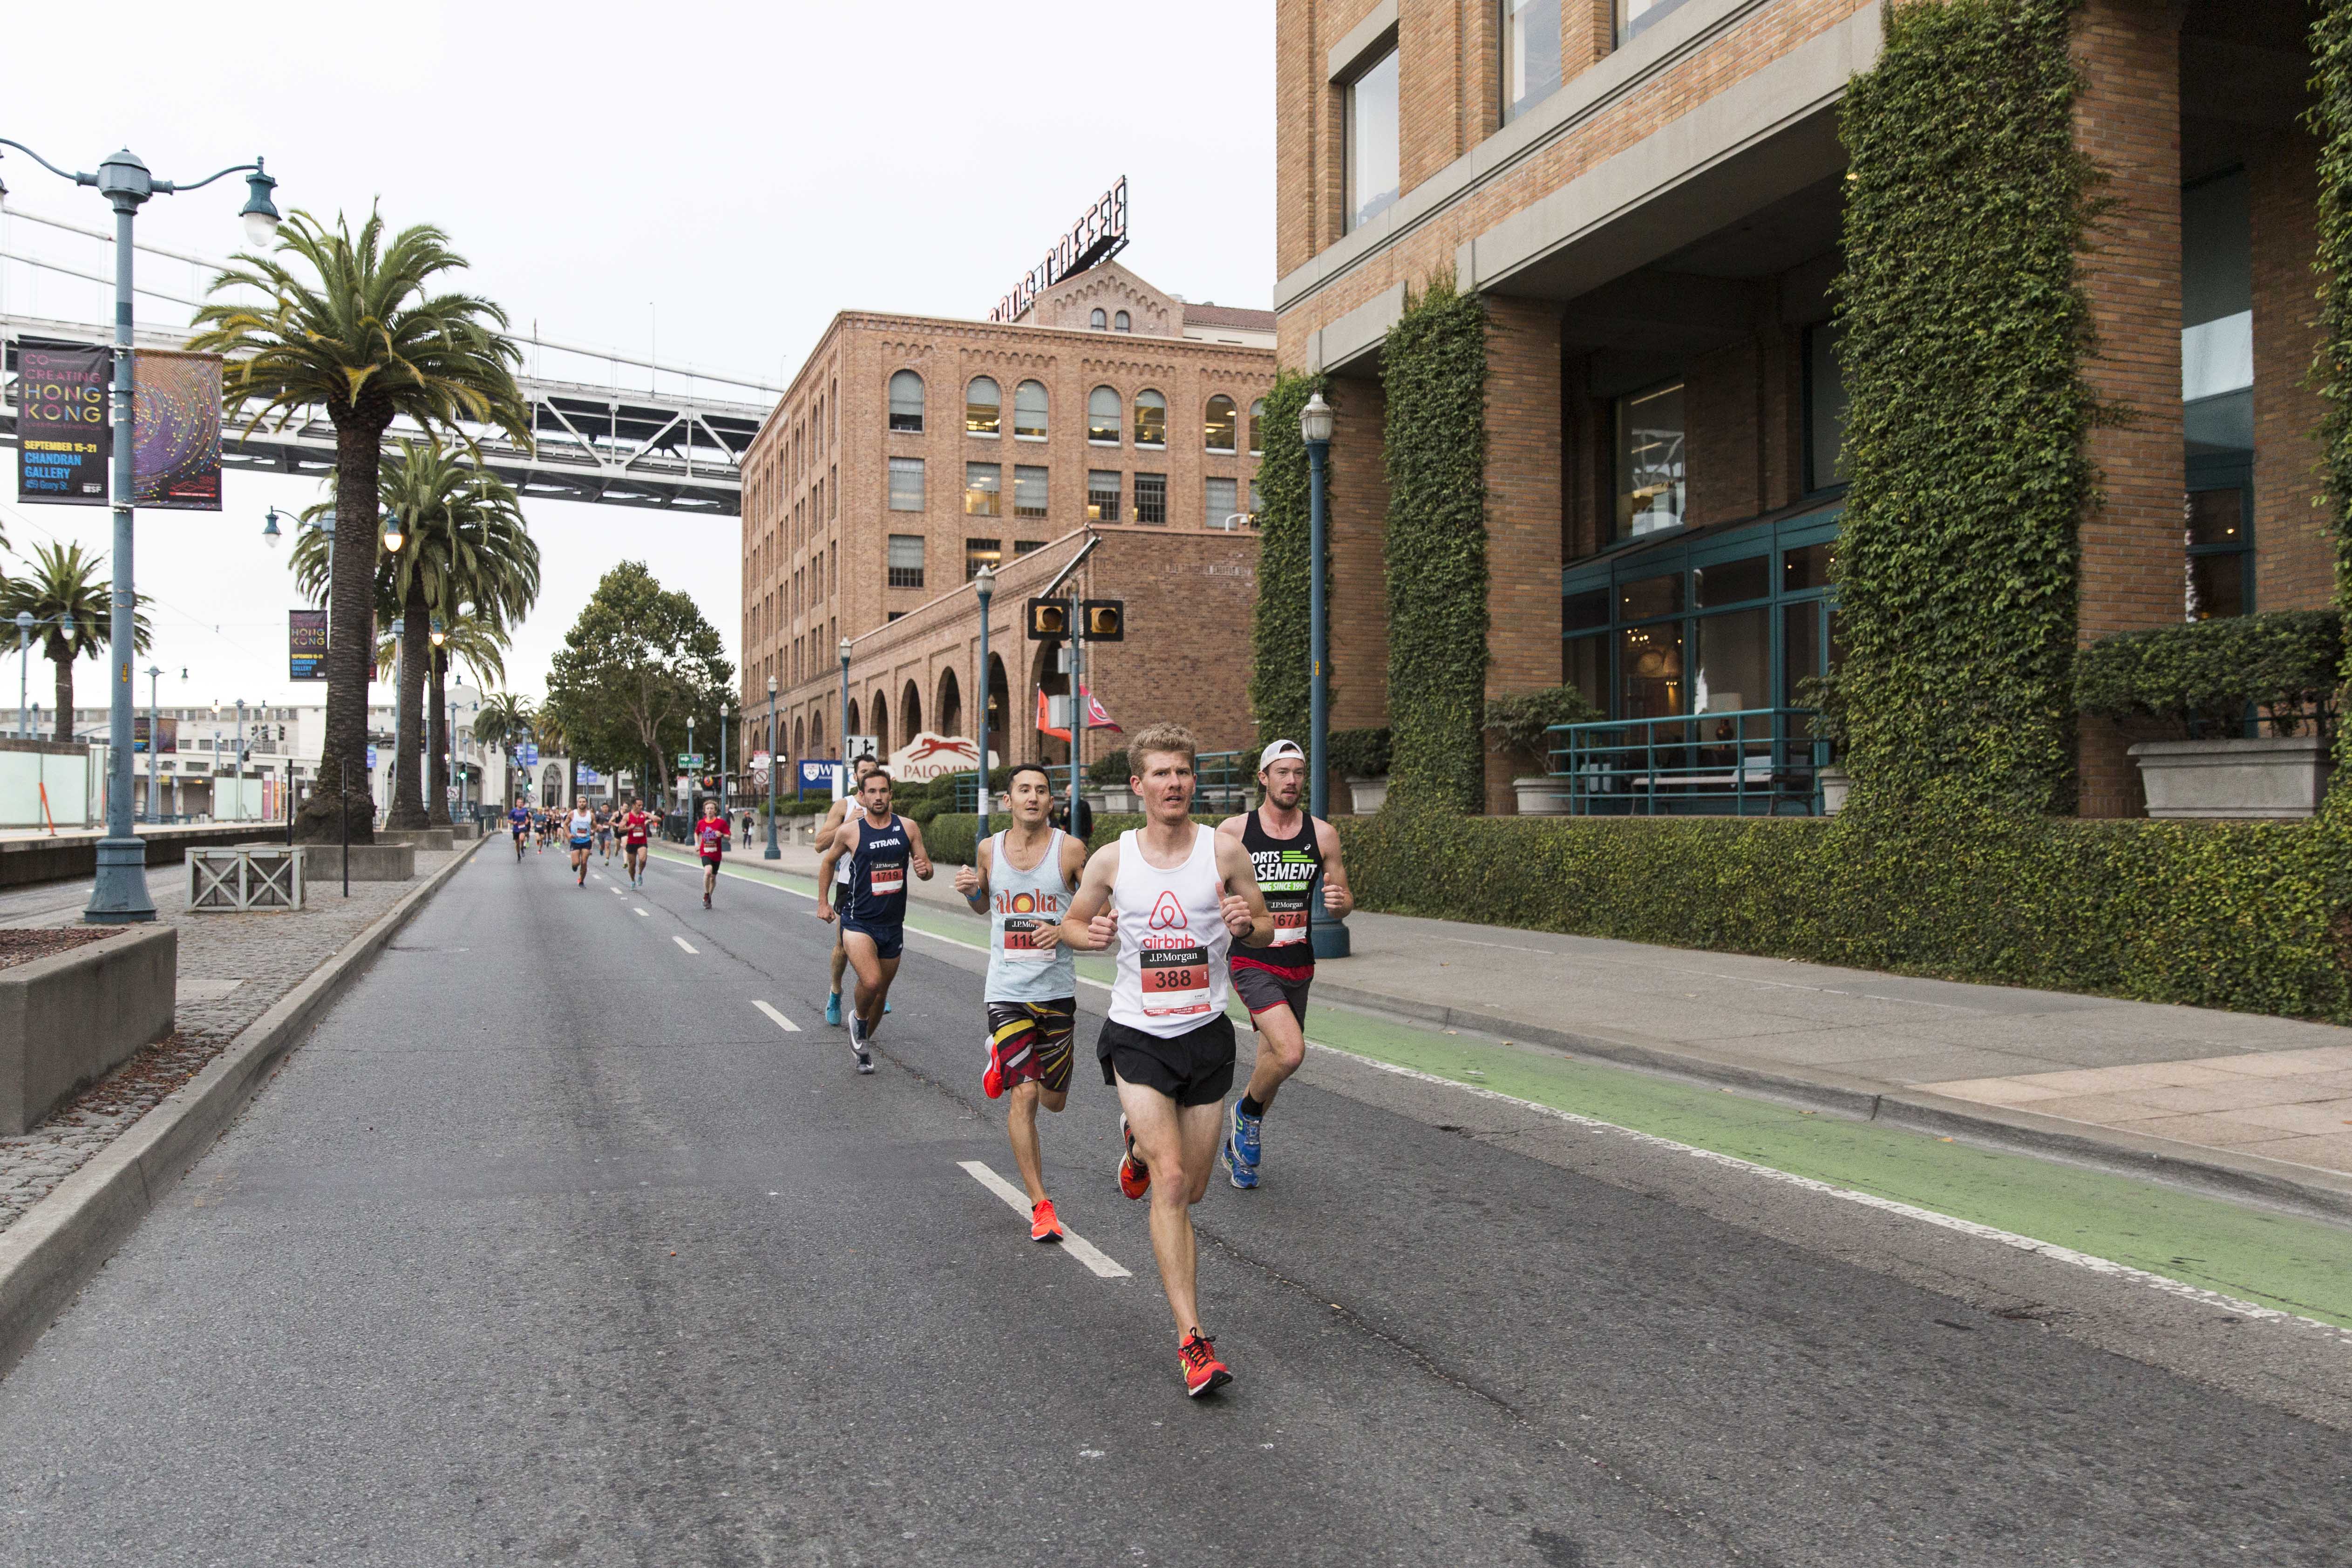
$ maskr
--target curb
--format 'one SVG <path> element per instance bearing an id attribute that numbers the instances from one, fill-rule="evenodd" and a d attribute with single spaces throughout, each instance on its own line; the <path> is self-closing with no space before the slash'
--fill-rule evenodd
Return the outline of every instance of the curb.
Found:
<path id="1" fill-rule="evenodd" d="M 89 1280 L 257 1092 L 271 1070 L 431 896 L 488 841 L 478 840 L 399 901 L 255 1020 L 191 1081 L 157 1103 L 112 1143 L 0 1234 L 0 1377 L 15 1367 Z"/>
<path id="2" fill-rule="evenodd" d="M 1767 1069 L 1678 1046 L 1572 1031 L 1330 983 L 1318 977 L 1314 998 L 1371 1015 L 1510 1040 L 1575 1057 L 1740 1092 L 1888 1126 L 2072 1164 L 2339 1225 L 2352 1222 L 2352 1176 L 2254 1155 L 2219 1149 L 1916 1091 L 1895 1090 L 1836 1074 L 1809 1074 Z"/>

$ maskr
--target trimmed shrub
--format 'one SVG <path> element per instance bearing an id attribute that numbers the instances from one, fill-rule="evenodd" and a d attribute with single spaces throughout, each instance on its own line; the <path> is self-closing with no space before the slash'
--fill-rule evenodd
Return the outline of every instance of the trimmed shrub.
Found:
<path id="1" fill-rule="evenodd" d="M 2233 824 L 2042 818 L 1984 806 L 1948 785 L 1934 800 L 1893 821 L 1861 800 L 1837 818 L 1484 819 L 1449 811 L 1395 810 L 1337 822 L 1360 907 L 1393 913 L 1906 973 L 2352 1023 L 2352 994 L 2338 924 L 2348 897 L 2345 831 L 2328 821 Z"/>
<path id="2" fill-rule="evenodd" d="M 1550 726 L 1596 721 L 1606 718 L 1578 688 L 1564 685 L 1489 699 L 1486 711 L 1486 729 L 1496 737 L 1505 751 L 1528 767 L 1527 770 L 1538 773 L 1549 770 L 1551 738 L 1547 733 Z"/>
<path id="3" fill-rule="evenodd" d="M 1108 753 L 1087 767 L 1086 775 L 1087 780 L 1097 786 L 1124 789 L 1132 775 L 1128 752 L 1123 747 Z"/>
<path id="4" fill-rule="evenodd" d="M 2086 646 L 2077 657 L 2076 695 L 2081 712 L 2110 719 L 2165 720 L 2184 734 L 2209 725 L 2235 734 L 2249 708 L 2261 708 L 2278 734 L 2292 734 L 2305 721 L 2331 727 L 2336 713 L 2338 674 L 2345 657 L 2342 617 L 2335 611 L 2294 611 L 2212 619 L 2112 635 Z"/>

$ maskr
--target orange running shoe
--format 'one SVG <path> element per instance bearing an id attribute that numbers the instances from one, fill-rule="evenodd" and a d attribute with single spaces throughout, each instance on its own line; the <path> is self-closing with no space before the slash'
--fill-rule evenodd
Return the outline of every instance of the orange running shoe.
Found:
<path id="1" fill-rule="evenodd" d="M 1185 1378 L 1188 1396 L 1196 1398 L 1214 1392 L 1233 1381 L 1231 1371 L 1215 1356 L 1213 1340 L 1201 1334 L 1197 1327 L 1180 1347 L 1180 1361 Z"/>
<path id="2" fill-rule="evenodd" d="M 1122 1114 L 1120 1124 L 1123 1149 L 1118 1170 L 1118 1186 L 1123 1196 L 1131 1200 L 1142 1198 L 1150 1189 L 1150 1178 L 1148 1166 L 1139 1156 L 1126 1117 Z"/>
<path id="3" fill-rule="evenodd" d="M 1047 1198 L 1037 1201 L 1033 1207 L 1032 1239 L 1043 1243 L 1058 1242 L 1063 1239 L 1064 1233 L 1052 1200 Z"/>
<path id="4" fill-rule="evenodd" d="M 983 1073 L 982 1085 L 984 1095 L 992 1100 L 1001 1097 L 1004 1091 L 1002 1060 L 996 1044 L 992 1039 L 990 1044 L 988 1064 Z"/>

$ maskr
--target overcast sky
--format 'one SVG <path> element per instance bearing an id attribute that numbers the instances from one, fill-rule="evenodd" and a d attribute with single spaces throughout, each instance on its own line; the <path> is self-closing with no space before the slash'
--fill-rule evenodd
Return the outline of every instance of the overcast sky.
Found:
<path id="1" fill-rule="evenodd" d="M 253 0 L 233 8 L 91 1 L 12 32 L 20 49 L 51 28 L 57 70 L 12 70 L 0 95 L 0 133 L 77 170 L 127 144 L 162 178 L 190 181 L 258 153 L 267 157 L 282 210 L 360 214 L 378 201 L 388 224 L 438 223 L 473 266 L 464 286 L 500 301 L 522 329 L 782 385 L 837 309 L 860 308 L 982 317 L 1120 173 L 1130 180 L 1130 267 L 1191 299 L 1266 308 L 1272 285 L 1272 5 L 1265 0 L 1210 0 L 1176 10 L 1056 0 L 1013 5 L 937 0 L 794 0 L 650 7 L 640 4 L 325 5 Z M 142 513 L 137 569 L 152 609 L 164 703 L 316 700 L 323 687 L 285 680 L 286 553 L 263 547 L 261 515 L 317 499 L 315 481 L 229 472 L 224 513 Z M 532 499 L 527 512 L 545 560 L 545 588 L 509 663 L 514 689 L 538 695 L 548 661 L 604 570 L 620 559 L 646 558 L 664 584 L 688 589 L 738 654 L 738 521 Z M 142 241 L 209 256 L 236 248 L 243 186 L 227 181 L 201 192 L 152 199 L 139 220 Z M 0 260 L 0 310 L 95 322 L 110 319 L 110 289 Z M 16 551 L 53 538 L 108 548 L 105 510 L 16 503 L 13 446 L 0 461 L 0 517 Z M 105 204 L 0 148 L 8 208 L 108 227 Z M 110 246 L 16 219 L 0 219 L 0 248 L 110 276 Z M 140 283 L 185 296 L 201 284 L 185 264 L 142 255 Z M 184 324 L 184 310 L 142 296 L 142 322 Z M 102 70 L 67 68 L 81 43 L 108 40 Z M 88 662 L 77 671 L 80 702 L 99 701 L 103 671 Z M 597 367 L 549 361 L 546 371 L 589 380 Z"/>

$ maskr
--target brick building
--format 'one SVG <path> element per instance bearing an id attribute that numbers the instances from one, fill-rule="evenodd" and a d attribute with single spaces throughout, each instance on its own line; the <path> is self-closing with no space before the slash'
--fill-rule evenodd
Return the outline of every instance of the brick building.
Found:
<path id="1" fill-rule="evenodd" d="M 1272 313 L 1185 302 L 1107 260 L 1040 293 L 1019 320 L 1001 323 L 845 311 L 833 319 L 746 456 L 743 538 L 743 711 L 764 716 L 769 679 L 778 683 L 779 749 L 787 760 L 837 756 L 842 719 L 840 642 L 850 643 L 849 734 L 877 736 L 887 753 L 921 732 L 971 736 L 978 648 L 973 575 L 985 564 L 1001 574 L 992 624 L 991 733 L 1000 758 L 1066 760 L 1066 746 L 1035 729 L 1035 692 L 1066 693 L 1056 649 L 1024 640 L 1023 605 L 1094 536 L 1103 541 L 1079 571 L 1085 593 L 1128 603 L 1128 641 L 1090 649 L 1085 684 L 1127 727 L 1164 716 L 1192 723 L 1210 749 L 1246 747 L 1252 736 L 1245 695 L 1257 543 L 1252 525 L 1259 409 L 1274 372 Z"/>
<path id="2" fill-rule="evenodd" d="M 1840 528 L 1843 402 L 1828 288 L 1837 270 L 1844 160 L 1834 117 L 1849 79 L 1878 57 L 1882 0 L 1283 0 L 1277 18 L 1278 358 L 1329 375 L 1339 423 L 1334 445 L 1334 664 L 1383 668 L 1380 349 L 1410 286 L 1442 273 L 1485 298 L 1492 329 L 1487 406 L 1493 693 L 1575 683 L 1614 719 L 1791 706 L 1797 681 L 1835 659 L 1835 603 L 1824 572 Z M 2101 348 L 2087 371 L 2102 396 L 2132 403 L 2137 418 L 2091 437 L 2102 499 L 2081 527 L 2081 638 L 2198 616 L 2327 604 L 2333 557 L 2312 507 L 2318 401 L 2303 382 L 2314 349 L 2315 145 L 2304 128 L 2307 11 L 2293 0 L 2084 0 L 2075 25 L 2078 139 L 2108 176 L 2103 246 L 2084 266 Z M 2111 726 L 2084 724 L 2080 808 L 2088 815 L 2136 814 L 2139 785 Z M 1339 695 L 1335 727 L 1382 722 L 1380 683 L 1353 680 Z M 1488 809 L 1510 810 L 1507 779 L 1489 761 Z"/>

